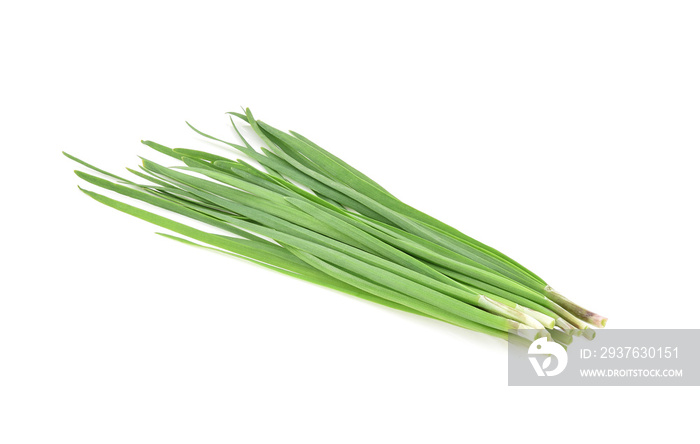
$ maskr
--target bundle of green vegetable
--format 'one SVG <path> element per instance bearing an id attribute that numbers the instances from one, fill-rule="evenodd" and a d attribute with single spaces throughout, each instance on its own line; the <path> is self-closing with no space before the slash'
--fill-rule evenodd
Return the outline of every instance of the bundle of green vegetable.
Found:
<path id="1" fill-rule="evenodd" d="M 128 170 L 148 183 L 143 184 L 103 171 L 64 152 L 68 157 L 101 175 L 75 171 L 79 177 L 94 185 L 204 223 L 230 234 L 224 235 L 203 231 L 160 215 L 81 188 L 87 195 L 104 204 L 152 223 L 181 236 L 159 233 L 169 238 L 226 252 L 283 273 L 397 309 L 441 320 L 465 328 L 503 338 L 528 329 L 550 330 L 560 336 L 561 330 L 586 329 L 589 324 L 603 328 L 607 319 L 573 303 L 551 288 L 538 276 L 504 254 L 405 204 L 368 177 L 299 134 L 282 132 L 254 118 L 249 109 L 244 113 L 228 113 L 247 122 L 266 145 L 257 151 L 241 134 L 231 117 L 231 122 L 242 144 L 230 143 L 203 133 L 192 127 L 197 133 L 233 148 L 258 164 L 260 169 L 240 159 L 234 160 L 202 151 L 169 148 L 150 141 L 142 142 L 157 151 L 183 162 L 184 166 L 166 167 L 144 158 L 139 170 Z"/>

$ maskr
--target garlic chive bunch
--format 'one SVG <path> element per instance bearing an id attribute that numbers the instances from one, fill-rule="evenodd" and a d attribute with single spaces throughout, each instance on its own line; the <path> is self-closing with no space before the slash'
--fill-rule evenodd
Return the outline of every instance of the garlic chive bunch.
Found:
<path id="1" fill-rule="evenodd" d="M 178 161 L 181 165 L 168 167 L 144 158 L 138 170 L 128 169 L 135 177 L 131 180 L 106 172 L 70 155 L 65 155 L 98 175 L 75 171 L 80 178 L 93 185 L 209 225 L 229 233 L 225 235 L 204 231 L 163 216 L 81 188 L 83 192 L 101 203 L 154 224 L 174 234 L 158 233 L 168 238 L 225 252 L 286 274 L 396 309 L 441 320 L 461 327 L 506 339 L 533 329 L 547 331 L 564 343 L 567 331 L 585 330 L 589 325 L 604 327 L 607 319 L 581 307 L 554 290 L 542 279 L 506 255 L 415 209 L 397 198 L 367 176 L 298 133 L 281 131 L 254 118 L 249 109 L 244 114 L 232 112 L 230 120 L 241 143 L 233 143 L 215 138 L 192 127 L 197 133 L 226 145 L 249 160 L 232 159 L 201 151 L 168 147 L 149 141 L 142 141 L 145 145 Z M 232 117 L 243 119 L 262 140 L 265 145 L 256 149 L 243 137 Z"/>

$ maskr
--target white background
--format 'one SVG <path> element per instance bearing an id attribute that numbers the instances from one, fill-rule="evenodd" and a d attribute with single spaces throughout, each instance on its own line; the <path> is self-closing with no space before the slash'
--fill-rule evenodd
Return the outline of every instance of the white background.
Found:
<path id="1" fill-rule="evenodd" d="M 2 272 L 0 303 L 0 443 L 188 443 L 465 442 L 484 439 L 501 442 L 668 441 L 693 431 L 698 388 L 508 388 L 504 342 L 386 309 L 220 255 L 183 246 L 153 234 L 155 227 L 97 204 L 79 192 L 66 151 L 118 172 L 138 164 L 138 154 L 164 160 L 138 142 L 147 138 L 172 146 L 217 149 L 185 127 L 185 119 L 219 136 L 233 138 L 224 113 L 249 105 L 259 118 L 283 129 L 296 129 L 368 174 L 407 202 L 516 258 L 571 298 L 609 317 L 609 328 L 699 328 L 700 296 L 697 285 L 699 260 L 698 165 L 700 102 L 700 8 L 696 2 L 602 1 L 374 2 L 60 2 L 15 2 L 4 5 L 0 23 L 1 50 Z"/>

